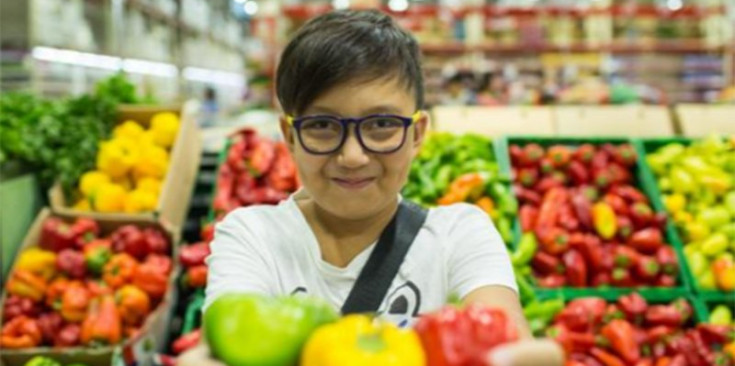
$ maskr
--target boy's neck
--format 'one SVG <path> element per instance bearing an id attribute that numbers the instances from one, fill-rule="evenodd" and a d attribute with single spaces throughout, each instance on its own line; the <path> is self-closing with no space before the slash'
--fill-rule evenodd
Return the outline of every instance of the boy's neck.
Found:
<path id="1" fill-rule="evenodd" d="M 319 243 L 322 259 L 331 264 L 341 268 L 345 267 L 358 255 L 377 240 L 394 215 L 397 209 L 398 201 L 384 208 L 380 213 L 367 218 L 356 220 L 346 220 L 333 215 L 316 205 L 314 201 L 309 199 L 301 202 L 300 206 Z"/>

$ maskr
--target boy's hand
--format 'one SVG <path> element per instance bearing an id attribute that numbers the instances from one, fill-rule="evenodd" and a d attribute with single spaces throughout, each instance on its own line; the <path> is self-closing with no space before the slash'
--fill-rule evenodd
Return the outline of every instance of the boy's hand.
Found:
<path id="1" fill-rule="evenodd" d="M 539 339 L 537 340 L 526 340 L 504 345 L 497 348 L 491 352 L 488 358 L 488 364 L 492 366 L 560 366 L 564 365 L 564 353 L 557 343 L 546 339 Z"/>
<path id="2" fill-rule="evenodd" d="M 179 366 L 226 366 L 225 364 L 212 358 L 208 347 L 205 343 L 201 343 L 193 348 L 185 352 L 178 357 L 176 365 Z"/>

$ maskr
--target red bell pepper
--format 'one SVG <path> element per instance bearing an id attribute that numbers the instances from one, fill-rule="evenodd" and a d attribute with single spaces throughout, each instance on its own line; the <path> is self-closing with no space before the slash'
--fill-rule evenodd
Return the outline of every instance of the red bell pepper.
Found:
<path id="1" fill-rule="evenodd" d="M 539 178 L 538 170 L 534 167 L 525 167 L 527 168 L 522 168 L 518 170 L 518 176 L 516 180 L 522 185 L 529 188 L 534 186 L 538 182 Z"/>
<path id="2" fill-rule="evenodd" d="M 589 353 L 596 358 L 601 362 L 602 362 L 604 366 L 626 366 L 624 362 L 618 357 L 603 350 L 599 348 L 593 348 Z"/>
<path id="3" fill-rule="evenodd" d="M 555 320 L 556 324 L 562 324 L 572 331 L 587 332 L 592 331 L 597 325 L 601 324 L 607 308 L 607 304 L 604 299 L 595 297 L 589 297 L 587 298 L 581 298 L 573 300 L 567 304 L 565 308 L 560 313 L 556 315 Z"/>
<path id="4" fill-rule="evenodd" d="M 622 241 L 627 242 L 633 234 L 634 228 L 633 224 L 629 217 L 617 215 L 616 220 L 617 218 L 617 225 L 618 229 L 617 231 L 617 235 Z"/>
<path id="5" fill-rule="evenodd" d="M 270 170 L 275 159 L 275 146 L 272 141 L 265 139 L 261 139 L 256 144 L 252 152 L 252 155 L 247 163 L 248 167 L 253 171 L 257 178 L 265 174 Z"/>
<path id="6" fill-rule="evenodd" d="M 655 286 L 662 287 L 673 287 L 677 284 L 677 280 L 675 276 L 665 274 L 660 276 L 659 277 L 655 283 Z"/>
<path id="7" fill-rule="evenodd" d="M 636 229 L 640 229 L 648 227 L 653 221 L 654 217 L 654 213 L 650 206 L 644 203 L 638 202 L 632 205 L 630 212 L 630 216 Z"/>
<path id="8" fill-rule="evenodd" d="M 634 268 L 637 278 L 647 282 L 651 282 L 655 280 L 658 276 L 660 272 L 660 265 L 654 257 L 644 255 L 640 255 L 635 267 Z"/>
<path id="9" fill-rule="evenodd" d="M 143 234 L 147 249 L 147 254 L 155 254 L 168 255 L 170 251 L 169 246 L 169 241 L 163 233 L 159 230 L 155 228 L 150 227 L 143 230 Z"/>
<path id="10" fill-rule="evenodd" d="M 100 230 L 98 223 L 94 220 L 89 218 L 79 218 L 71 225 L 70 229 L 74 238 L 74 242 L 76 249 L 81 249 L 88 243 L 98 237 Z"/>
<path id="11" fill-rule="evenodd" d="M 552 177 L 544 177 L 531 187 L 535 191 L 544 194 L 553 188 L 563 187 L 563 184 L 556 179 Z"/>
<path id="12" fill-rule="evenodd" d="M 37 320 L 37 323 L 41 331 L 44 344 L 45 343 L 53 343 L 54 339 L 57 335 L 61 329 L 63 324 L 63 320 L 60 314 L 56 311 L 52 311 L 40 315 Z"/>
<path id="13" fill-rule="evenodd" d="M 631 287 L 636 285 L 636 283 L 631 275 L 629 270 L 624 268 L 614 268 L 611 274 L 612 284 L 619 287 Z"/>
<path id="14" fill-rule="evenodd" d="M 679 298 L 671 303 L 671 307 L 672 306 L 680 312 L 682 317 L 682 320 L 685 324 L 692 317 L 693 313 L 693 309 L 689 302 L 683 298 Z"/>
<path id="15" fill-rule="evenodd" d="M 673 327 L 665 326 L 661 325 L 657 326 L 651 327 L 646 330 L 647 334 L 647 342 L 650 344 L 654 344 L 667 341 L 667 339 L 676 333 L 677 329 Z"/>
<path id="16" fill-rule="evenodd" d="M 88 279 L 85 284 L 92 298 L 100 297 L 105 295 L 109 295 L 113 293 L 113 289 L 107 285 L 104 281 L 92 279 Z"/>
<path id="17" fill-rule="evenodd" d="M 572 161 L 568 167 L 568 172 L 570 177 L 572 181 L 575 185 L 581 185 L 589 183 L 590 178 L 589 173 L 586 167 L 580 162 L 576 161 Z"/>
<path id="18" fill-rule="evenodd" d="M 618 319 L 625 319 L 625 315 L 617 304 L 608 304 L 605 310 L 603 317 L 603 323 L 606 324 L 613 320 Z"/>
<path id="19" fill-rule="evenodd" d="M 666 230 L 666 226 L 668 221 L 668 217 L 667 213 L 663 212 L 659 212 L 655 214 L 652 222 L 652 226 L 657 228 L 663 231 Z"/>
<path id="20" fill-rule="evenodd" d="M 185 285 L 190 288 L 200 288 L 206 286 L 207 282 L 208 269 L 206 265 L 200 265 L 188 268 L 185 277 Z"/>
<path id="21" fill-rule="evenodd" d="M 541 174 L 544 175 L 549 174 L 555 170 L 555 167 L 551 160 L 547 157 L 543 157 L 539 162 L 539 169 Z"/>
<path id="22" fill-rule="evenodd" d="M 181 263 L 184 267 L 191 267 L 205 264 L 205 259 L 209 256 L 211 252 L 210 247 L 208 242 L 201 242 L 186 246 L 182 246 L 179 253 L 179 259 Z"/>
<path id="23" fill-rule="evenodd" d="M 228 212 L 238 206 L 236 205 L 232 205 L 231 197 L 235 187 L 235 174 L 232 170 L 229 165 L 222 165 L 219 171 L 216 183 L 215 196 L 212 203 L 213 209 L 219 212 Z"/>
<path id="24" fill-rule="evenodd" d="M 537 278 L 537 285 L 542 288 L 556 288 L 563 287 L 566 283 L 566 279 L 564 275 L 560 274 L 554 274 L 551 274 Z"/>
<path id="25" fill-rule="evenodd" d="M 584 366 L 605 366 L 593 357 L 587 354 L 577 353 L 573 353 L 568 357 L 567 361 L 571 360 L 574 361 L 579 362 Z"/>
<path id="26" fill-rule="evenodd" d="M 646 300 L 636 292 L 627 295 L 623 296 L 619 298 L 617 303 L 619 308 L 623 313 L 628 321 L 632 322 L 640 326 L 643 321 L 648 308 L 648 304 Z"/>
<path id="27" fill-rule="evenodd" d="M 7 322 L 13 318 L 20 316 L 26 316 L 33 318 L 37 316 L 41 313 L 42 309 L 41 305 L 32 300 L 31 298 L 14 295 L 9 295 L 6 299 L 3 308 L 3 322 Z"/>
<path id="28" fill-rule="evenodd" d="M 56 268 L 61 272 L 74 279 L 81 279 L 85 277 L 87 273 L 86 261 L 82 252 L 72 249 L 64 249 L 56 256 Z"/>
<path id="29" fill-rule="evenodd" d="M 606 202 L 613 210 L 617 216 L 627 216 L 629 212 L 629 205 L 624 199 L 619 196 L 610 193 L 603 195 L 603 202 Z"/>
<path id="30" fill-rule="evenodd" d="M 422 316 L 414 328 L 419 337 L 427 355 L 428 366 L 440 365 L 445 366 L 478 365 L 484 364 L 488 351 L 501 344 L 515 341 L 519 338 L 515 326 L 502 310 L 488 307 L 470 306 L 462 310 L 452 307 L 446 307 L 434 314 Z"/>
<path id="31" fill-rule="evenodd" d="M 64 249 L 75 247 L 75 238 L 70 226 L 61 219 L 54 217 L 50 217 L 45 219 L 42 225 L 39 246 L 43 249 L 58 252 Z"/>
<path id="32" fill-rule="evenodd" d="M 661 273 L 666 274 L 672 276 L 676 276 L 679 272 L 679 263 L 676 257 L 676 253 L 673 248 L 667 245 L 662 245 L 656 252 L 656 259 L 661 266 Z"/>
<path id="33" fill-rule="evenodd" d="M 522 230 L 524 232 L 532 231 L 536 225 L 536 221 L 538 217 L 538 209 L 530 204 L 525 204 L 521 206 L 518 214 Z"/>
<path id="34" fill-rule="evenodd" d="M 602 190 L 606 190 L 613 182 L 613 177 L 608 168 L 607 167 L 602 169 L 594 170 L 592 176 L 593 182 L 598 188 Z"/>
<path id="35" fill-rule="evenodd" d="M 566 354 L 569 354 L 577 352 L 584 353 L 588 352 L 592 347 L 599 346 L 606 346 L 608 342 L 603 338 L 594 334 L 585 332 L 575 332 L 568 329 L 563 324 L 557 324 L 547 329 L 546 334 L 547 337 L 554 340 L 565 350 Z"/>
<path id="36" fill-rule="evenodd" d="M 672 305 L 652 305 L 647 309 L 645 318 L 647 326 L 658 326 L 660 325 L 672 327 L 680 327 L 685 321 L 681 312 Z"/>
<path id="37" fill-rule="evenodd" d="M 536 166 L 545 155 L 544 148 L 537 144 L 533 143 L 527 145 L 523 147 L 522 153 L 519 160 L 521 166 Z"/>
<path id="38" fill-rule="evenodd" d="M 588 273 L 587 266 L 582 255 L 578 251 L 571 249 L 564 253 L 563 258 L 563 262 L 566 268 L 566 273 L 567 283 L 572 286 L 579 287 L 583 287 L 587 286 L 587 277 Z"/>
<path id="39" fill-rule="evenodd" d="M 89 291 L 83 283 L 78 281 L 73 281 L 68 286 L 64 292 L 61 303 L 61 307 L 60 311 L 63 318 L 69 322 L 82 322 L 87 314 L 87 311 L 91 298 Z"/>
<path id="40" fill-rule="evenodd" d="M 113 250 L 118 253 L 122 252 L 126 253 L 139 260 L 142 260 L 149 252 L 147 240 L 140 228 L 133 225 L 126 225 L 117 229 L 111 236 Z"/>
<path id="41" fill-rule="evenodd" d="M 605 151 L 599 148 L 594 154 L 590 163 L 592 170 L 599 170 L 603 169 L 607 167 L 610 161 L 610 155 Z"/>
<path id="42" fill-rule="evenodd" d="M 600 239 L 596 236 L 589 234 L 581 234 L 577 233 L 570 236 L 570 247 L 580 252 L 591 270 L 591 273 L 605 269 L 604 256 L 605 256 Z"/>
<path id="43" fill-rule="evenodd" d="M 236 137 L 231 144 L 227 153 L 226 162 L 227 162 L 227 166 L 236 171 L 242 171 L 246 169 L 245 162 L 244 154 L 247 147 L 247 143 L 245 139 L 241 137 Z"/>
<path id="44" fill-rule="evenodd" d="M 130 282 L 132 279 L 136 269 L 140 265 L 137 261 L 127 253 L 120 253 L 114 255 L 105 265 L 103 271 L 103 279 L 105 283 L 113 289 L 117 289 Z"/>
<path id="45" fill-rule="evenodd" d="M 152 299 L 160 299 L 165 295 L 168 285 L 168 274 L 159 267 L 152 263 L 148 262 L 138 266 L 133 274 L 132 284 L 146 292 Z"/>
<path id="46" fill-rule="evenodd" d="M 619 164 L 625 167 L 632 167 L 636 165 L 637 158 L 637 154 L 634 148 L 629 144 L 623 144 L 616 147 L 614 154 L 612 156 L 613 160 Z"/>
<path id="47" fill-rule="evenodd" d="M 588 230 L 592 230 L 594 227 L 592 216 L 592 203 L 583 192 L 581 189 L 574 192 L 571 198 L 571 203 L 578 220 L 582 228 Z"/>
<path id="48" fill-rule="evenodd" d="M 648 199 L 641 191 L 634 187 L 629 185 L 618 185 L 611 187 L 609 192 L 619 196 L 631 203 L 641 203 L 648 204 Z"/>
<path id="49" fill-rule="evenodd" d="M 633 249 L 629 247 L 622 245 L 618 245 L 614 247 L 614 263 L 615 267 L 620 268 L 624 268 L 626 269 L 633 268 L 638 264 L 640 254 Z"/>
<path id="50" fill-rule="evenodd" d="M 556 257 L 542 251 L 537 251 L 531 261 L 531 265 L 534 270 L 543 275 L 552 274 L 564 274 L 564 266 L 560 260 Z"/>
<path id="51" fill-rule="evenodd" d="M 616 163 L 612 163 L 607 167 L 607 171 L 610 175 L 611 179 L 611 184 L 614 185 L 629 184 L 633 181 L 633 177 L 630 171 L 620 165 Z"/>
<path id="52" fill-rule="evenodd" d="M 182 353 L 198 345 L 199 345 L 202 336 L 201 329 L 197 329 L 181 336 L 173 342 L 172 347 L 173 353 L 177 355 Z"/>
<path id="53" fill-rule="evenodd" d="M 214 239 L 215 223 L 211 222 L 205 224 L 203 224 L 201 229 L 200 236 L 201 240 L 204 242 L 210 242 Z"/>
<path id="54" fill-rule="evenodd" d="M 662 233 L 658 228 L 647 228 L 634 232 L 633 234 L 628 242 L 629 245 L 638 251 L 645 254 L 654 254 L 664 245 Z"/>
<path id="55" fill-rule="evenodd" d="M 63 277 L 58 277 L 50 282 L 47 287 L 45 293 L 45 304 L 50 308 L 56 310 L 60 310 L 63 295 L 69 285 L 70 281 Z"/>
<path id="56" fill-rule="evenodd" d="M 171 258 L 167 256 L 163 255 L 152 254 L 147 256 L 145 261 L 143 263 L 151 266 L 157 268 L 161 272 L 167 275 L 172 271 L 173 265 Z"/>
<path id="57" fill-rule="evenodd" d="M 43 339 L 43 336 L 40 328 L 35 320 L 24 316 L 18 316 L 2 326 L 2 330 L 0 332 L 0 348 L 9 349 L 18 349 L 35 347 L 40 345 Z"/>
<path id="58" fill-rule="evenodd" d="M 572 152 L 568 147 L 561 145 L 555 145 L 550 147 L 547 151 L 547 156 L 551 161 L 555 168 L 559 168 L 566 167 L 571 160 L 572 156 Z"/>
<path id="59" fill-rule="evenodd" d="M 539 211 L 539 215 L 537 221 L 536 228 L 551 228 L 556 224 L 558 217 L 558 211 L 560 206 L 567 200 L 568 196 L 566 189 L 559 187 L 550 190 L 545 194 Z"/>
<path id="60" fill-rule="evenodd" d="M 589 165 L 592 161 L 593 157 L 594 157 L 597 150 L 595 146 L 590 144 L 581 144 L 576 150 L 573 155 L 574 159 L 585 165 Z"/>
<path id="61" fill-rule="evenodd" d="M 654 361 L 653 359 L 649 357 L 650 358 L 644 358 L 639 360 L 635 365 L 636 366 L 654 366 Z"/>
<path id="62" fill-rule="evenodd" d="M 72 347 L 80 345 L 81 340 L 81 326 L 78 324 L 70 323 L 61 328 L 57 335 L 55 336 L 53 341 L 54 347 Z"/>
<path id="63" fill-rule="evenodd" d="M 523 148 L 517 144 L 513 144 L 509 146 L 509 153 L 511 160 L 512 165 L 516 166 L 521 165 L 521 160 L 523 156 Z"/>
<path id="64" fill-rule="evenodd" d="M 610 273 L 605 271 L 606 272 L 598 272 L 594 274 L 591 283 L 592 287 L 601 287 L 610 286 L 612 282 L 611 274 Z"/>
<path id="65" fill-rule="evenodd" d="M 569 236 L 566 230 L 560 228 L 554 227 L 547 229 L 544 227 L 537 225 L 536 234 L 540 244 L 541 249 L 546 252 L 554 255 L 558 255 L 566 251 L 569 246 Z"/>
<path id="66" fill-rule="evenodd" d="M 732 326 L 701 323 L 696 326 L 696 331 L 699 332 L 702 338 L 707 345 L 713 345 L 717 344 L 722 345 L 731 342 L 735 340 L 735 330 Z"/>
<path id="67" fill-rule="evenodd" d="M 635 364 L 640 358 L 639 346 L 634 337 L 634 328 L 627 320 L 613 320 L 606 325 L 601 329 L 601 333 L 610 343 L 612 348 L 617 354 L 621 356 L 624 361 L 629 364 Z"/>
<path id="68" fill-rule="evenodd" d="M 513 184 L 513 190 L 520 203 L 525 204 L 539 205 L 541 202 L 541 196 L 537 193 L 533 191 L 526 188 L 519 184 Z"/>
<path id="69" fill-rule="evenodd" d="M 296 166 L 285 144 L 281 142 L 276 144 L 276 157 L 272 168 L 266 177 L 266 184 L 277 190 L 287 192 L 293 191 L 297 188 L 296 175 L 297 175 Z"/>
<path id="70" fill-rule="evenodd" d="M 572 208 L 571 204 L 567 203 L 560 208 L 558 220 L 558 224 L 563 228 L 571 232 L 575 232 L 579 230 L 580 224 Z"/>

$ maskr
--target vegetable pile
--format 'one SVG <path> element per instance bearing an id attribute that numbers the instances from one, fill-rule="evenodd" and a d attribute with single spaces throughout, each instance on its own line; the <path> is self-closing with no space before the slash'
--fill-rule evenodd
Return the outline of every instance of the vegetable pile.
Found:
<path id="1" fill-rule="evenodd" d="M 65 366 L 55 360 L 47 357 L 41 356 L 34 357 L 24 364 L 25 366 Z M 70 364 L 64 365 L 67 366 L 85 366 L 84 364 L 78 363 Z"/>
<path id="2" fill-rule="evenodd" d="M 510 244 L 513 240 L 512 224 L 517 211 L 517 203 L 508 187 L 508 178 L 502 176 L 494 155 L 492 142 L 485 137 L 469 134 L 458 136 L 442 133 L 436 133 L 428 136 L 419 155 L 412 163 L 408 182 L 401 194 L 408 199 L 427 207 L 463 202 L 473 203 L 488 213 L 506 244 Z"/>
<path id="3" fill-rule="evenodd" d="M 138 213 L 153 211 L 157 207 L 163 180 L 167 173 L 170 160 L 169 154 L 177 136 L 180 124 L 179 117 L 172 112 L 154 114 L 150 121 L 150 128 L 146 130 L 137 122 L 131 120 L 126 121 L 114 128 L 112 139 L 101 143 L 99 152 L 96 158 L 96 170 L 91 170 L 82 175 L 78 185 L 78 199 L 74 205 L 75 209 L 85 211 Z"/>
<path id="4" fill-rule="evenodd" d="M 518 334 L 511 320 L 500 310 L 475 306 L 462 309 L 447 307 L 435 313 L 422 315 L 413 329 L 403 328 L 363 315 L 349 315 L 340 319 L 331 307 L 320 300 L 306 297 L 273 298 L 250 294 L 228 294 L 216 299 L 204 316 L 204 336 L 216 358 L 230 365 L 290 365 L 298 363 L 305 366 L 370 365 L 443 366 L 487 365 L 487 355 L 490 350 L 501 344 L 517 340 Z"/>
<path id="5" fill-rule="evenodd" d="M 123 225 L 107 236 L 101 235 L 98 223 L 91 219 L 80 218 L 70 224 L 56 217 L 49 217 L 44 221 L 38 247 L 32 247 L 20 253 L 6 285 L 7 298 L 3 306 L 3 324 L 1 332 L 0 346 L 5 349 L 16 349 L 46 346 L 61 347 L 113 345 L 136 335 L 152 310 L 156 308 L 166 293 L 172 266 L 170 241 L 167 236 L 157 229 Z"/>
<path id="6" fill-rule="evenodd" d="M 664 205 L 671 215 L 685 242 L 685 256 L 695 279 L 695 283 L 700 289 L 709 290 L 735 291 L 735 199 L 735 141 L 713 136 L 693 143 L 687 147 L 679 143 L 670 143 L 647 155 L 647 162 L 657 178 Z"/>
<path id="7" fill-rule="evenodd" d="M 733 333 L 735 329 L 732 325 L 692 324 L 693 309 L 685 299 L 679 299 L 667 304 L 650 304 L 636 292 L 618 299 L 616 303 L 608 303 L 603 298 L 591 297 L 572 300 L 555 316 L 553 325 L 547 329 L 547 336 L 558 342 L 565 350 L 568 359 L 566 366 L 678 365 L 700 366 L 723 365 L 732 365 L 735 360 Z"/>
<path id="8" fill-rule="evenodd" d="M 571 287 L 608 286 L 622 287 L 651 286 L 671 287 L 676 285 L 679 268 L 675 250 L 664 242 L 664 231 L 667 218 L 665 214 L 653 212 L 647 197 L 635 187 L 632 170 L 637 165 L 637 154 L 629 144 L 594 146 L 590 144 L 583 144 L 574 148 L 564 145 L 554 145 L 546 149 L 534 142 L 524 146 L 510 145 L 510 154 L 513 167 L 514 191 L 521 205 L 518 215 L 524 235 L 514 255 L 513 262 L 523 275 L 531 272 L 538 286 L 548 288 L 567 286 Z M 531 271 L 522 269 L 530 264 Z"/>
<path id="9" fill-rule="evenodd" d="M 254 129 L 244 129 L 231 139 L 231 143 L 225 160 L 220 167 L 217 178 L 213 206 L 216 219 L 220 219 L 227 213 L 239 207 L 261 204 L 275 204 L 288 197 L 290 193 L 296 190 L 300 185 L 295 165 L 286 145 L 281 142 L 274 142 L 264 136 L 258 136 Z"/>

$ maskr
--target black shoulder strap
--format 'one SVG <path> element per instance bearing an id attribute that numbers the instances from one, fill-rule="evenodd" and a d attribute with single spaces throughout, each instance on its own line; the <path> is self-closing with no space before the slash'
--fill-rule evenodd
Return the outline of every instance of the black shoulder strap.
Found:
<path id="1" fill-rule="evenodd" d="M 399 205 L 396 213 L 382 233 L 372 253 L 357 279 L 349 295 L 342 308 L 342 314 L 373 312 L 377 311 L 388 291 L 408 251 L 427 217 L 427 211 L 420 207 L 404 199 Z"/>

